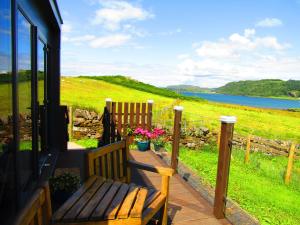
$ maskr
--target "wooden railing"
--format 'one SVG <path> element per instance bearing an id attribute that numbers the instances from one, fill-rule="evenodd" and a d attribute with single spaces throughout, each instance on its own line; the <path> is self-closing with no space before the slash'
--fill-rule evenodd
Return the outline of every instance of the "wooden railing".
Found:
<path id="1" fill-rule="evenodd" d="M 126 137 L 128 133 L 128 128 L 133 129 L 139 127 L 150 130 L 152 126 L 152 119 L 153 101 L 148 99 L 147 103 L 138 103 L 118 102 L 114 102 L 110 99 L 106 99 L 106 106 L 104 110 L 103 119 L 103 134 L 101 142 L 100 141 L 99 146 L 103 146 L 121 140 L 121 137 Z"/>

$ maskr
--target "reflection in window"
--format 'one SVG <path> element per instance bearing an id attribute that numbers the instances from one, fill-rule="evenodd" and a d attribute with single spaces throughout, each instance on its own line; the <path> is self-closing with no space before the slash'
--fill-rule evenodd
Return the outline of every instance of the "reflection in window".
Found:
<path id="1" fill-rule="evenodd" d="M 39 104 L 43 105 L 44 104 L 45 96 L 45 75 L 45 53 L 44 51 L 45 47 L 44 43 L 40 40 L 38 40 L 38 78 L 38 98 Z"/>
<path id="2" fill-rule="evenodd" d="M 18 73 L 19 89 L 19 107 L 20 119 L 19 117 L 20 125 L 20 150 L 27 150 L 32 149 L 32 132 L 31 109 L 31 37 L 30 24 L 20 12 L 18 12 L 18 69 L 19 69 Z"/>
<path id="3" fill-rule="evenodd" d="M 12 178 L 14 177 L 13 154 L 12 147 L 13 149 L 12 118 L 12 90 L 11 55 L 12 48 L 11 47 L 11 21 L 10 12 L 11 8 L 10 4 L 11 0 L 0 0 L 0 224 L 7 224 L 5 220 L 11 216 L 12 216 L 16 202 L 13 201 L 16 191 L 14 182 Z"/>
<path id="4" fill-rule="evenodd" d="M 33 158 L 32 149 L 32 118 L 31 111 L 32 107 L 31 82 L 31 25 L 22 14 L 18 11 L 17 25 L 18 49 L 18 57 L 17 61 L 18 65 L 18 73 L 19 107 L 19 123 L 20 145 L 19 150 L 18 157 L 20 168 L 20 179 L 19 181 L 22 189 L 26 189 L 27 182 L 29 181 L 33 171 L 32 169 L 33 165 L 32 156 Z"/>
<path id="5" fill-rule="evenodd" d="M 45 44 L 40 40 L 38 40 L 38 74 L 37 72 L 38 80 L 38 84 L 37 88 L 38 92 L 39 114 L 38 127 L 39 125 L 39 138 L 38 143 L 39 141 L 38 147 L 39 145 L 38 150 L 41 151 L 46 149 L 46 122 L 47 114 L 46 95 L 45 97 L 46 89 L 45 82 L 46 78 L 45 69 Z"/>
<path id="6" fill-rule="evenodd" d="M 10 0 L 1 0 L 0 3 L 0 56 L 0 109 L 0 156 L 6 151 L 8 150 L 8 146 L 12 140 L 12 86 L 11 63 L 11 37 L 10 14 Z"/>

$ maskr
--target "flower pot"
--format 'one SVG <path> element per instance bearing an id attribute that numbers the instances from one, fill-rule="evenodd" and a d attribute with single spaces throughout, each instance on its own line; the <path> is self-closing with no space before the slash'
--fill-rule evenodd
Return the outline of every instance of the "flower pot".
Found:
<path id="1" fill-rule="evenodd" d="M 154 150 L 156 151 L 160 151 L 163 146 L 164 145 L 159 144 L 155 144 L 154 142 L 153 147 L 154 145 Z"/>
<path id="2" fill-rule="evenodd" d="M 138 150 L 143 151 L 145 151 L 149 149 L 149 147 L 150 141 L 137 141 Z"/>

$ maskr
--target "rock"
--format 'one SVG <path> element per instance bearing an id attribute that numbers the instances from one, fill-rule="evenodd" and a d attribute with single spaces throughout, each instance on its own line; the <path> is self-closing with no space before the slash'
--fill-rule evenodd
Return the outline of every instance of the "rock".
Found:
<path id="1" fill-rule="evenodd" d="M 200 130 L 205 137 L 210 131 L 208 128 L 204 127 L 200 127 Z"/>
<path id="2" fill-rule="evenodd" d="M 196 144 L 194 143 L 188 143 L 185 145 L 189 148 L 195 148 L 196 146 Z"/>
<path id="3" fill-rule="evenodd" d="M 94 120 L 97 119 L 98 115 L 96 112 L 95 112 L 93 110 L 90 114 L 93 120 L 94 118 Z"/>
<path id="4" fill-rule="evenodd" d="M 80 118 L 74 118 L 73 124 L 75 125 L 73 126 L 78 126 L 85 122 L 85 120 L 86 119 L 82 118 L 78 117 Z"/>
<path id="5" fill-rule="evenodd" d="M 83 111 L 84 110 L 76 109 L 74 112 L 74 117 L 77 118 L 84 118 Z"/>

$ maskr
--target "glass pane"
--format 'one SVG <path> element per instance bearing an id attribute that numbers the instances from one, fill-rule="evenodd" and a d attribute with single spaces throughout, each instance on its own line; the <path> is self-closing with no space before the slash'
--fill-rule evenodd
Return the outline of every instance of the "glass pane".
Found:
<path id="1" fill-rule="evenodd" d="M 44 50 L 45 46 L 43 42 L 39 40 L 38 43 L 38 100 L 40 105 L 43 105 L 44 103 L 45 96 L 44 93 L 45 88 L 44 84 L 45 78 L 45 54 Z"/>
<path id="2" fill-rule="evenodd" d="M 14 173 L 12 145 L 13 136 L 12 131 L 12 85 L 11 62 L 11 16 L 10 12 L 11 8 L 10 4 L 10 0 L 1 0 L 0 3 L 0 104 L 0 174 L 0 224 L 6 224 L 5 220 L 12 216 L 16 203 L 14 199 L 16 191 L 13 178 L 14 178 Z"/>
<path id="3" fill-rule="evenodd" d="M 43 104 L 46 102 L 45 93 L 45 53 L 44 51 L 45 47 L 44 43 L 40 40 L 38 42 L 38 75 L 37 73 L 38 79 L 38 92 L 39 112 L 39 118 L 38 123 L 39 131 L 38 150 L 40 151 L 45 150 L 46 140 L 45 142 L 46 132 L 46 112 L 47 112 L 46 108 L 46 104 Z"/>
<path id="4" fill-rule="evenodd" d="M 22 14 L 18 12 L 18 65 L 18 75 L 19 105 L 19 109 L 20 143 L 19 161 L 20 169 L 20 184 L 22 189 L 26 188 L 27 182 L 29 181 L 32 174 L 32 168 L 33 164 L 32 160 L 32 125 L 31 110 L 32 106 L 31 93 L 31 25 Z"/>

